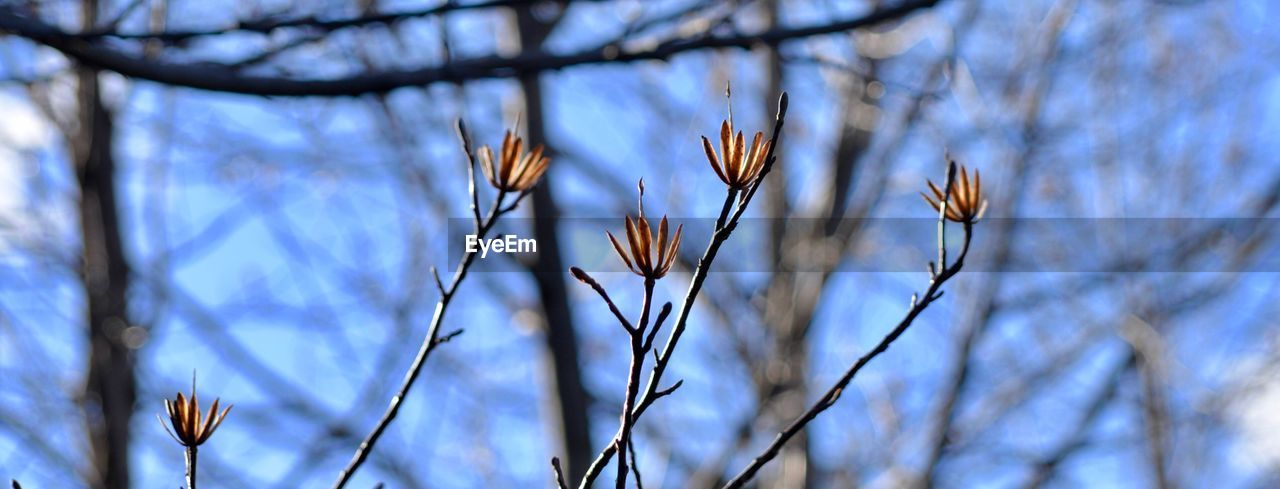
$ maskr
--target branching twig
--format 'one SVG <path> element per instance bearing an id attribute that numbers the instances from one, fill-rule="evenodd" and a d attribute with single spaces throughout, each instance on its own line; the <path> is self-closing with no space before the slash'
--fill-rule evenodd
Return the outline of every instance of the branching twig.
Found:
<path id="1" fill-rule="evenodd" d="M 784 123 L 788 104 L 788 95 L 784 92 L 780 98 L 769 149 L 763 166 L 758 177 L 739 198 L 739 192 L 731 188 L 728 192 L 708 247 L 699 261 L 679 312 L 675 318 L 669 338 L 661 353 L 655 353 L 656 360 L 645 388 L 631 412 L 632 420 L 638 419 L 649 406 L 659 399 L 674 392 L 683 382 L 679 381 L 665 390 L 658 387 L 680 338 L 683 333 L 694 303 L 719 249 L 731 234 L 765 177 L 771 169 L 775 161 L 775 153 Z M 616 453 L 619 446 L 617 442 L 624 434 L 620 431 L 612 443 L 607 444 L 590 466 L 584 478 L 579 485 L 580 489 L 588 488 Z M 624 457 L 619 457 L 619 466 L 625 466 Z M 734 211 L 735 200 L 738 206 Z"/>
<path id="2" fill-rule="evenodd" d="M 406 373 L 399 389 L 393 397 L 380 420 L 361 443 L 348 465 L 341 471 L 332 488 L 337 489 L 344 487 L 367 458 L 373 447 L 397 415 L 400 407 L 416 379 L 420 374 L 427 359 L 436 347 L 460 334 L 461 330 L 441 336 L 440 329 L 447 309 L 475 259 L 478 252 L 465 251 L 447 288 L 437 277 L 437 284 L 441 292 L 441 297 L 437 303 L 428 331 L 416 356 Z M 514 209 L 526 194 L 521 192 L 509 206 L 503 206 L 507 192 L 499 190 L 487 218 L 480 219 L 474 173 L 475 161 L 465 124 L 458 123 L 459 136 L 464 146 L 471 182 L 469 189 L 474 207 L 476 238 L 483 239 L 502 215 Z"/>

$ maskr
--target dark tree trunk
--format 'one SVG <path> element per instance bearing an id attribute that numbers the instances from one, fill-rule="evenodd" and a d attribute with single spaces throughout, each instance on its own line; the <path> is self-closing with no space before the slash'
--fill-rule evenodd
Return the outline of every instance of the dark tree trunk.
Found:
<path id="1" fill-rule="evenodd" d="M 545 176 L 532 192 L 532 212 L 537 218 L 533 226 L 534 237 L 539 245 L 538 262 L 532 266 L 546 320 L 546 345 L 549 353 L 552 385 L 550 398 L 555 405 L 561 437 L 562 458 L 570 481 L 577 481 L 582 478 L 594 455 L 591 447 L 588 408 L 589 401 L 583 383 L 575 328 L 569 306 L 565 268 L 562 260 L 555 221 L 558 213 L 553 197 L 554 179 Z M 546 144 L 542 90 L 536 73 L 519 77 L 525 104 L 524 118 L 527 122 L 529 145 Z M 535 17 L 528 6 L 517 8 L 517 23 L 522 50 L 536 52 L 559 19 L 542 20 Z M 555 151 L 547 145 L 550 153 Z"/>
<path id="2" fill-rule="evenodd" d="M 88 360 L 88 376 L 82 400 L 95 472 L 87 485 L 97 488 L 128 488 L 130 479 L 129 462 L 130 423 L 134 408 L 136 389 L 134 351 L 125 343 L 126 331 L 129 327 L 127 308 L 128 269 L 123 249 L 115 191 L 114 162 L 112 152 L 113 127 L 110 113 L 103 104 L 96 70 L 80 66 L 78 70 L 78 125 L 67 136 L 80 190 L 79 212 L 82 240 L 80 276 L 87 304 Z M 97 2 L 89 1 L 84 4 L 85 26 L 93 26 L 96 16 Z"/>

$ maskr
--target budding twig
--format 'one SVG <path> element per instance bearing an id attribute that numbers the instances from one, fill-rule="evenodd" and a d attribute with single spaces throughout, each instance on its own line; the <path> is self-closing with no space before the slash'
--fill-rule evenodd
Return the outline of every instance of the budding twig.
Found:
<path id="1" fill-rule="evenodd" d="M 460 141 L 467 159 L 471 205 L 477 239 L 482 239 L 494 226 L 501 216 L 514 210 L 545 170 L 549 159 L 541 155 L 541 147 L 535 149 L 535 154 L 521 155 L 521 142 L 508 131 L 502 149 L 502 156 L 495 162 L 491 150 L 487 146 L 481 148 L 482 168 L 497 192 L 486 218 L 481 218 L 474 171 L 476 157 L 471 148 L 471 139 L 461 119 L 457 125 Z M 461 330 L 441 336 L 440 331 L 446 312 L 461 283 L 465 278 L 478 253 L 467 250 L 460 260 L 447 287 L 433 269 L 433 277 L 441 294 L 426 335 L 413 361 L 406 372 L 399 388 L 392 397 L 382 417 L 362 441 L 348 465 L 341 471 L 332 488 L 339 489 L 345 487 L 370 454 L 373 447 L 396 417 L 413 384 L 420 374 L 426 361 L 436 347 L 456 337 Z M 514 200 L 504 206 L 505 197 L 512 192 L 518 192 Z"/>
<path id="2" fill-rule="evenodd" d="M 729 187 L 725 202 L 716 223 L 716 229 L 702 257 L 699 261 L 680 309 L 673 320 L 668 340 L 660 352 L 655 347 L 652 351 L 655 361 L 648 380 L 631 413 L 633 420 L 639 418 L 647 408 L 659 399 L 674 392 L 683 382 L 679 381 L 664 390 L 658 387 L 669 364 L 672 355 L 685 329 L 691 310 L 721 246 L 729 237 L 776 160 L 774 155 L 785 120 L 789 96 L 784 92 L 780 97 L 771 140 L 760 162 L 759 170 L 741 192 L 726 180 Z M 617 452 L 619 445 L 616 441 L 622 436 L 621 429 L 612 442 L 606 445 L 588 468 L 586 475 L 579 485 L 580 489 L 587 489 Z M 727 178 L 713 161 L 712 165 L 723 180 Z M 709 142 L 704 142 L 704 147 L 710 147 Z"/>

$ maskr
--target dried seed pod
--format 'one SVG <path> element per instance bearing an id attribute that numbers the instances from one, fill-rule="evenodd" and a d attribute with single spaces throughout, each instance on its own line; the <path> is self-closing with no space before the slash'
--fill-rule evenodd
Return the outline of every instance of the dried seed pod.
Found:
<path id="1" fill-rule="evenodd" d="M 626 266 L 634 273 L 649 279 L 657 280 L 665 276 L 673 265 L 682 236 L 682 225 L 678 226 L 673 236 L 669 234 L 668 218 L 664 215 L 660 220 L 656 240 L 649 222 L 645 216 L 641 204 L 638 218 L 633 220 L 630 216 L 625 217 L 627 239 L 630 251 L 628 252 L 612 234 L 606 231 L 608 237 L 615 250 Z M 643 181 L 640 185 L 640 194 L 643 199 Z"/>
<path id="2" fill-rule="evenodd" d="M 170 422 L 167 426 L 161 418 L 161 424 L 174 440 L 184 447 L 196 447 L 206 442 L 226 417 L 233 406 L 229 405 L 219 413 L 219 399 L 215 399 L 206 415 L 201 414 L 193 378 L 192 390 L 189 399 L 179 392 L 173 400 L 165 399 L 164 403 Z"/>
<path id="3" fill-rule="evenodd" d="M 981 180 L 979 171 L 975 169 L 972 180 L 970 180 L 967 170 L 964 166 L 959 166 L 959 172 L 951 186 L 949 198 L 947 202 L 945 217 L 949 220 L 960 223 L 976 223 L 981 219 L 986 210 L 987 202 L 983 197 L 981 189 Z M 940 202 L 948 195 L 930 180 L 926 182 L 934 197 L 922 192 L 921 196 L 937 211 L 941 212 Z"/>
<path id="4" fill-rule="evenodd" d="M 744 135 L 740 130 L 734 135 L 731 120 L 724 120 L 721 125 L 720 138 L 721 153 L 718 157 L 710 140 L 706 136 L 702 137 L 703 149 L 710 164 L 717 175 L 731 189 L 740 190 L 752 184 L 759 176 L 773 142 L 772 140 L 763 140 L 763 132 L 756 132 L 749 147 L 745 145 Z"/>
<path id="5" fill-rule="evenodd" d="M 496 160 L 490 147 L 484 145 L 478 152 L 481 168 L 489 182 L 497 189 L 507 192 L 522 192 L 532 188 L 547 169 L 550 157 L 544 155 L 544 145 L 537 145 L 530 153 L 523 153 L 523 139 L 514 136 L 511 131 L 506 131 L 499 156 Z"/>

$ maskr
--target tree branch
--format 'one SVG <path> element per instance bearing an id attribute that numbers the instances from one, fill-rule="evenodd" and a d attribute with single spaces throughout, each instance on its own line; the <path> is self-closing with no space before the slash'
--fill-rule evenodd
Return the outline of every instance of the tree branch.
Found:
<path id="1" fill-rule="evenodd" d="M 312 15 L 289 18 L 263 18 L 237 22 L 233 25 L 220 28 L 214 28 L 135 33 L 122 33 L 114 31 L 114 24 L 107 29 L 100 29 L 71 35 L 80 40 L 96 40 L 104 38 L 135 40 L 158 40 L 166 43 L 173 44 L 201 37 L 211 37 L 231 33 L 244 32 L 267 35 L 281 29 L 298 28 L 327 33 L 349 28 L 377 25 L 390 25 L 409 19 L 440 16 L 456 11 L 477 10 L 533 4 L 537 0 L 490 0 L 464 4 L 451 0 L 435 6 L 397 12 L 371 14 L 339 19 L 322 19 Z M 605 0 L 562 0 L 566 3 L 595 3 Z"/>
<path id="2" fill-rule="evenodd" d="M 445 82 L 456 83 L 482 79 L 507 78 L 589 64 L 624 63 L 643 60 L 666 60 L 678 54 L 705 49 L 730 48 L 748 49 L 757 45 L 776 45 L 795 39 L 847 31 L 903 17 L 915 11 L 935 5 L 940 0 L 912 0 L 848 20 L 797 28 L 776 28 L 758 33 L 674 39 L 644 49 L 624 50 L 614 42 L 564 55 L 533 53 L 509 58 L 490 56 L 455 61 L 436 66 L 407 70 L 358 73 L 343 77 L 326 79 L 306 79 L 241 74 L 224 64 L 206 62 L 180 63 L 147 59 L 65 31 L 39 19 L 23 15 L 12 8 L 0 8 L 0 30 L 48 46 L 85 65 L 116 72 L 125 76 L 170 85 L 215 91 L 267 96 L 351 96 L 388 92 L 397 88 Z"/>

